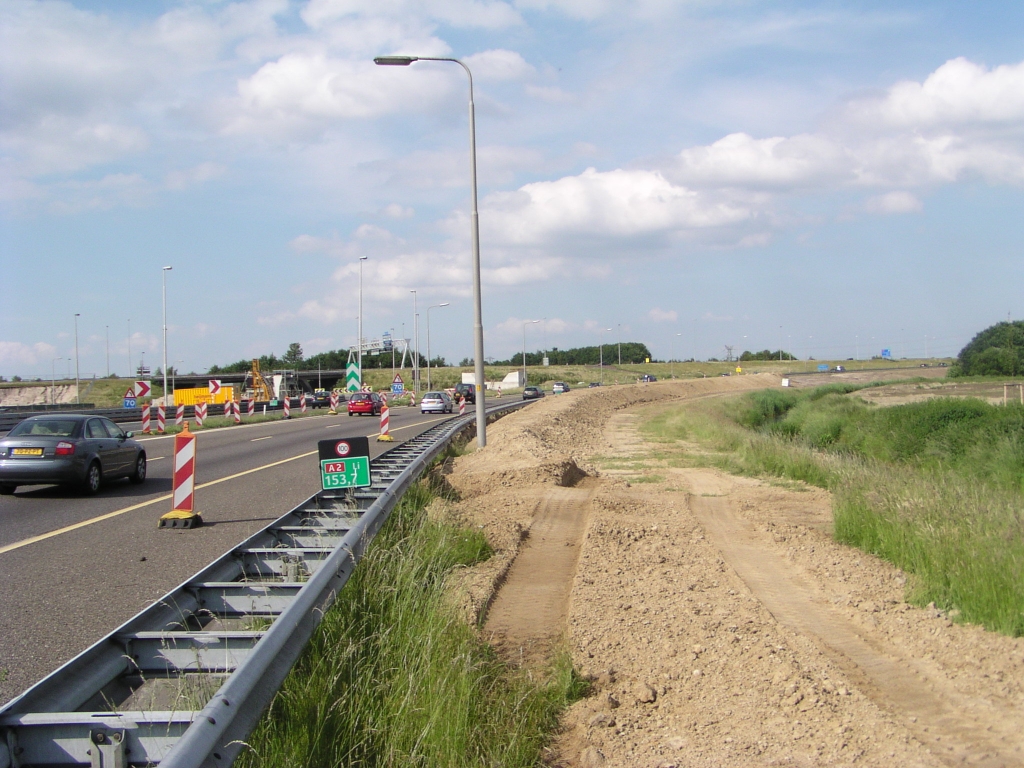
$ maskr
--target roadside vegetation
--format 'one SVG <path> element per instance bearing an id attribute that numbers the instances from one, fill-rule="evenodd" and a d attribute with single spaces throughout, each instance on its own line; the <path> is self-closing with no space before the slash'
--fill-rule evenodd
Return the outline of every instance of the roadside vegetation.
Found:
<path id="1" fill-rule="evenodd" d="M 567 653 L 558 659 L 544 680 L 503 663 L 466 622 L 451 596 L 449 576 L 458 569 L 485 560 L 491 552 L 482 533 L 432 519 L 425 510 L 435 494 L 425 480 L 408 491 L 328 613 L 252 736 L 237 764 L 245 767 L 330 766 L 428 766 L 442 768 L 461 766 L 541 766 L 541 751 L 557 724 L 558 713 L 584 693 L 584 684 L 573 672 Z"/>
<path id="2" fill-rule="evenodd" d="M 889 560 L 912 575 L 908 598 L 919 605 L 933 602 L 957 618 L 1014 636 L 1024 636 L 1024 407 L 1012 403 L 1004 407 L 968 398 L 943 398 L 884 408 L 875 407 L 852 394 L 857 386 L 833 385 L 806 391 L 765 390 L 729 400 L 705 401 L 655 415 L 643 428 L 651 438 L 665 442 L 684 440 L 701 444 L 704 454 L 690 452 L 691 460 L 746 474 L 778 476 L 826 488 L 832 492 L 835 538 Z"/>

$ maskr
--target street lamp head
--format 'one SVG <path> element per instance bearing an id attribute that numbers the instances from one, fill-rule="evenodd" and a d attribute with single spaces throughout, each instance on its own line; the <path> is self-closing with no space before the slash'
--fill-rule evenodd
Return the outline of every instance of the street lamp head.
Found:
<path id="1" fill-rule="evenodd" d="M 164 271 L 169 271 L 173 269 L 173 267 L 171 266 L 165 266 L 161 269 Z"/>
<path id="2" fill-rule="evenodd" d="M 359 259 L 361 261 L 367 260 L 368 258 L 368 256 L 360 256 Z"/>
<path id="3" fill-rule="evenodd" d="M 383 66 L 408 66 L 412 63 L 418 60 L 418 57 L 404 56 L 382 56 L 374 58 L 374 63 Z"/>
<path id="4" fill-rule="evenodd" d="M 450 305 L 450 302 L 445 302 L 438 305 L 440 307 L 445 307 Z"/>

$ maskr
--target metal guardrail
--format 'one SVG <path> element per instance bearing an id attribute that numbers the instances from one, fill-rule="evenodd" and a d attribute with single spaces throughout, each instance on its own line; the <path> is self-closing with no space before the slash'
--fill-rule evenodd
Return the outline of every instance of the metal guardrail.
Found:
<path id="1" fill-rule="evenodd" d="M 321 491 L 236 547 L 0 709 L 0 768 L 23 768 L 85 765 L 98 768 L 159 765 L 163 768 L 222 768 L 231 764 L 321 620 L 403 493 L 458 433 L 474 424 L 474 414 L 447 420 L 371 461 L 371 487 L 349 491 Z M 489 416 L 526 404 L 521 401 L 489 407 Z"/>

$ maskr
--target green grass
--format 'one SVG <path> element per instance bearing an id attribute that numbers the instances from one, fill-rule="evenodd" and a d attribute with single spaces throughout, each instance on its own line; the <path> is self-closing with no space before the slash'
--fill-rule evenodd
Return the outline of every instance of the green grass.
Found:
<path id="1" fill-rule="evenodd" d="M 941 399 L 881 409 L 827 387 L 803 393 L 767 390 L 728 400 L 706 400 L 655 413 L 641 427 L 649 439 L 667 444 L 681 440 L 699 443 L 712 453 L 689 460 L 742 474 L 777 476 L 832 490 L 835 538 L 891 561 L 912 575 L 908 598 L 918 604 L 932 603 L 956 611 L 961 619 L 1013 636 L 1024 634 L 1024 407 L 999 407 L 973 400 Z"/>
<path id="2" fill-rule="evenodd" d="M 464 620 L 448 594 L 449 574 L 487 558 L 490 552 L 482 533 L 431 520 L 424 509 L 433 496 L 425 481 L 408 491 L 332 608 L 251 737 L 238 765 L 270 767 L 385 766 L 541 766 L 541 750 L 555 728 L 560 711 L 585 691 L 566 654 L 558 658 L 547 676 L 540 680 L 504 664 Z"/>

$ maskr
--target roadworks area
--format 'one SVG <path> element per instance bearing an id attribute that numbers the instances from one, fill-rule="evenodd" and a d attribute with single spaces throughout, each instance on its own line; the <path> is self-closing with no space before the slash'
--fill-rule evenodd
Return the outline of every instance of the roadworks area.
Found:
<path id="1" fill-rule="evenodd" d="M 506 659 L 542 675 L 550 659 L 565 649 L 591 685 L 589 694 L 568 710 L 544 758 L 550 766 L 914 766 L 1024 766 L 1024 641 L 956 623 L 935 607 L 915 607 L 906 602 L 907 575 L 873 556 L 832 541 L 830 495 L 819 489 L 739 477 L 659 459 L 659 448 L 642 440 L 638 425 L 644 409 L 672 406 L 687 398 L 728 396 L 780 384 L 777 376 L 757 375 L 581 390 L 545 399 L 490 426 L 487 448 L 452 460 L 442 469 L 460 501 L 435 503 L 435 512 L 485 530 L 496 556 L 460 574 L 455 589 L 467 616 Z"/>

